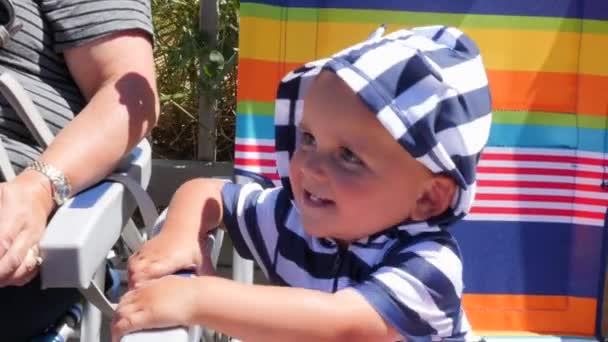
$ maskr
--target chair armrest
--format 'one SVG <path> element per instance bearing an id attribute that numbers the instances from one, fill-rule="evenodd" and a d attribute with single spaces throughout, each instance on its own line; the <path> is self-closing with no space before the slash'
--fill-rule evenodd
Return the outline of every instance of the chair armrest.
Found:
<path id="1" fill-rule="evenodd" d="M 88 288 L 95 272 L 106 258 L 108 253 L 120 236 L 121 231 L 132 215 L 136 206 L 136 202 L 130 192 L 126 190 L 124 185 L 114 182 L 105 181 L 79 194 L 70 200 L 57 211 L 48 224 L 47 229 L 40 243 L 41 252 L 44 259 L 41 269 L 42 288 Z M 145 189 L 149 183 L 151 172 L 151 147 L 147 141 L 143 140 L 121 163 L 118 170 L 135 180 Z"/>
<path id="2" fill-rule="evenodd" d="M 164 342 L 168 341 L 175 342 L 196 342 L 200 341 L 202 334 L 201 328 L 197 326 L 195 326 L 188 328 L 184 327 L 180 327 L 164 329 L 142 331 L 133 333 L 123 337 L 120 342 Z"/>

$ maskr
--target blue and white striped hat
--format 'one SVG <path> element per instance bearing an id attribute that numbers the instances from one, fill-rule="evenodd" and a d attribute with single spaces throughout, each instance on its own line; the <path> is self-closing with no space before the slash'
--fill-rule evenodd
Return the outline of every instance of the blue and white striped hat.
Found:
<path id="1" fill-rule="evenodd" d="M 461 218 L 469 212 L 474 198 L 476 186 L 476 166 L 483 148 L 488 140 L 491 123 L 491 101 L 487 78 L 478 47 L 470 38 L 456 28 L 441 26 L 431 26 L 398 31 L 383 37 L 375 37 L 337 53 L 329 58 L 312 62 L 288 74 L 279 85 L 275 107 L 276 151 L 278 173 L 285 188 L 290 189 L 289 178 L 289 162 L 297 142 L 296 128 L 301 120 L 305 94 L 317 75 L 323 70 L 332 71 L 346 83 L 363 101 L 404 149 L 434 173 L 445 173 L 454 178 L 459 187 L 449 211 L 440 218 L 435 218 L 433 224 L 444 226 Z"/>

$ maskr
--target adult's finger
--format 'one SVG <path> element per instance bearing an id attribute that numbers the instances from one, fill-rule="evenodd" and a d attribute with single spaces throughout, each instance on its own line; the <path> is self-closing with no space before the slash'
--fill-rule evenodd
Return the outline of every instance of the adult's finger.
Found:
<path id="1" fill-rule="evenodd" d="M 31 261 L 35 262 L 35 258 L 28 259 L 27 257 L 30 250 L 37 242 L 37 237 L 31 232 L 23 228 L 10 247 L 8 251 L 0 260 L 0 283 L 8 284 L 12 285 L 16 283 L 17 278 L 23 278 L 28 272 L 26 272 L 28 268 L 32 268 Z"/>
<path id="2" fill-rule="evenodd" d="M 11 285 L 18 286 L 22 286 L 30 282 L 37 274 L 42 260 L 39 255 L 39 250 L 36 245 L 28 250 L 25 259 L 22 263 L 20 267 L 15 271 L 11 278 Z"/>

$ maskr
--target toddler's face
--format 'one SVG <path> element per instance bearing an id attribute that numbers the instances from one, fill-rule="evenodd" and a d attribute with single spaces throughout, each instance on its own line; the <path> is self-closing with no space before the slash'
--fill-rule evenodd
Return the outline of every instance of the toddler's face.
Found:
<path id="1" fill-rule="evenodd" d="M 290 178 L 295 201 L 301 216 L 305 230 L 311 235 L 319 237 L 329 237 L 349 242 L 376 233 L 401 222 L 408 218 L 422 190 L 422 185 L 432 174 L 396 142 L 368 108 L 348 86 L 332 72 L 324 71 L 318 77 L 305 98 L 302 120 L 299 126 L 298 144 L 290 165 Z"/>

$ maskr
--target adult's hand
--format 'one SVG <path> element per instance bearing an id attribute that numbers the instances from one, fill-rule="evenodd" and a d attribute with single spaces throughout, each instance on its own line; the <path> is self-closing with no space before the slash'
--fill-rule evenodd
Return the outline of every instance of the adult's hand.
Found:
<path id="1" fill-rule="evenodd" d="M 38 272 L 38 244 L 43 235 L 47 222 L 48 217 L 53 209 L 54 203 L 52 199 L 50 183 L 43 174 L 27 170 L 9 182 L 0 183 L 0 287 L 11 286 L 22 286 L 35 277 Z"/>

